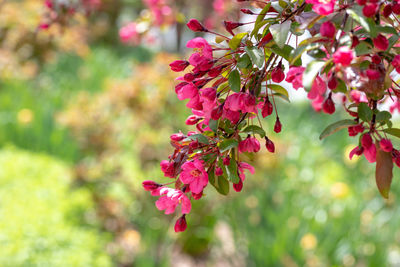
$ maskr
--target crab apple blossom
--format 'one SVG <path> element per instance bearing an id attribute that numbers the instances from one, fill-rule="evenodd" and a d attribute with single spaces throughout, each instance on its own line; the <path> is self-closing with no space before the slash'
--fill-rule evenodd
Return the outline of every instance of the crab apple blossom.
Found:
<path id="1" fill-rule="evenodd" d="M 271 132 L 280 133 L 282 129 L 279 113 L 280 99 L 287 100 L 300 89 L 304 90 L 313 109 L 334 116 L 338 113 L 345 114 L 347 118 L 327 125 L 320 135 L 321 140 L 343 129 L 360 144 L 349 153 L 350 160 L 356 155 L 364 155 L 367 162 L 376 163 L 376 179 L 379 192 L 386 198 L 389 190 L 387 181 L 391 181 L 393 164 L 400 167 L 400 151 L 394 147 L 392 140 L 398 136 L 399 129 L 393 127 L 392 113 L 400 110 L 400 86 L 394 78 L 393 69 L 400 73 L 400 57 L 397 53 L 400 46 L 397 36 L 398 30 L 391 22 L 392 15 L 397 13 L 397 1 L 389 4 L 372 0 L 359 0 L 352 2 L 338 2 L 334 0 L 309 0 L 291 3 L 284 11 L 278 11 L 270 6 L 270 2 L 239 0 L 242 4 L 253 4 L 251 9 L 241 7 L 241 13 L 257 19 L 243 23 L 241 19 L 235 21 L 225 20 L 223 24 L 227 33 L 219 33 L 193 19 L 187 23 L 188 28 L 198 35 L 187 42 L 187 48 L 193 49 L 187 60 L 176 60 L 170 64 L 171 71 L 184 73 L 177 80 L 175 91 L 178 99 L 184 101 L 191 112 L 185 123 L 194 128 L 186 134 L 179 132 L 169 136 L 173 152 L 159 165 L 165 176 L 173 179 L 174 188 L 167 188 L 165 184 L 149 181 L 142 182 L 144 189 L 159 197 L 155 205 L 167 214 L 173 213 L 178 205 L 182 206 L 182 216 L 176 221 L 175 232 L 181 232 L 187 228 L 186 219 L 191 209 L 191 201 L 203 201 L 212 188 L 223 195 L 227 195 L 231 184 L 236 193 L 245 190 L 245 169 L 254 174 L 255 168 L 242 160 L 261 150 L 259 138 L 265 138 L 265 148 L 272 154 L 276 151 L 275 144 L 269 138 Z M 269 121 L 273 128 L 264 128 L 262 119 Z M 199 35 L 206 32 L 207 40 Z M 219 186 L 221 181 L 230 186 Z M 256 11 L 257 6 L 264 9 Z M 297 36 L 303 38 L 299 43 Z"/>
<path id="2" fill-rule="evenodd" d="M 208 183 L 208 176 L 207 172 L 206 172 L 202 161 L 198 159 L 194 159 L 196 160 L 185 162 L 182 166 L 182 171 L 180 174 L 180 179 L 184 184 L 188 184 L 191 192 L 196 193 L 196 194 L 201 193 L 204 188 Z"/>

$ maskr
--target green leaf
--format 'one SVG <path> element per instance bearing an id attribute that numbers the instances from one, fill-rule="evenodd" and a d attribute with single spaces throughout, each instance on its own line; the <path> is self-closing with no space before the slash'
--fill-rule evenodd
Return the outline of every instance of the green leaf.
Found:
<path id="1" fill-rule="evenodd" d="M 237 163 L 232 157 L 230 160 L 230 164 L 227 166 L 223 165 L 225 166 L 224 175 L 225 173 L 229 181 L 235 184 L 239 183 L 239 179 L 240 179 L 238 175 L 237 168 Z"/>
<path id="2" fill-rule="evenodd" d="M 210 119 L 209 122 L 208 126 L 209 126 L 212 131 L 216 133 L 218 129 L 218 120 L 214 120 Z"/>
<path id="3" fill-rule="evenodd" d="M 372 49 L 369 44 L 369 43 L 363 41 L 361 42 L 355 47 L 355 51 L 357 56 L 365 55 L 370 53 Z"/>
<path id="4" fill-rule="evenodd" d="M 370 122 L 372 119 L 373 113 L 372 111 L 367 104 L 368 103 L 361 102 L 358 107 L 358 114 L 359 118 L 366 122 Z"/>
<path id="5" fill-rule="evenodd" d="M 385 122 L 389 121 L 392 117 L 391 113 L 387 111 L 380 111 L 376 116 L 376 121 L 379 122 Z"/>
<path id="6" fill-rule="evenodd" d="M 237 34 L 233 37 L 232 38 L 229 42 L 229 46 L 232 50 L 236 50 L 239 47 L 242 40 L 248 33 L 246 32 L 242 32 Z"/>
<path id="7" fill-rule="evenodd" d="M 288 99 L 289 99 L 289 95 L 287 90 L 283 87 L 277 84 L 268 84 L 267 87 L 271 89 L 273 91 L 279 94 L 283 95 Z"/>
<path id="8" fill-rule="evenodd" d="M 303 85 L 306 91 L 312 90 L 311 89 L 312 85 L 317 75 L 322 68 L 326 63 L 325 61 L 311 61 L 307 66 L 303 74 Z"/>
<path id="9" fill-rule="evenodd" d="M 376 173 L 375 171 L 376 179 L 376 183 L 379 191 L 384 198 L 388 198 L 389 197 L 389 193 L 392 181 L 393 173 L 392 174 L 393 168 L 393 162 L 392 157 L 390 152 L 385 152 L 381 150 L 378 144 L 375 146 L 377 147 L 376 164 Z"/>
<path id="10" fill-rule="evenodd" d="M 265 58 L 264 59 L 264 54 L 262 50 L 257 48 L 258 47 L 246 47 L 245 50 L 249 56 L 253 64 L 257 66 L 260 70 L 263 67 Z"/>
<path id="11" fill-rule="evenodd" d="M 232 91 L 237 92 L 241 91 L 240 90 L 241 83 L 240 79 L 240 75 L 238 70 L 233 70 L 230 74 L 228 79 L 229 85 Z"/>
<path id="12" fill-rule="evenodd" d="M 193 141 L 197 140 L 199 143 L 208 144 L 209 144 L 209 141 L 208 140 L 204 135 L 200 134 L 195 134 L 190 136 L 189 136 L 185 139 L 182 141 Z"/>
<path id="13" fill-rule="evenodd" d="M 386 133 L 396 137 L 400 138 L 400 129 L 396 128 L 390 128 L 382 130 Z"/>
<path id="14" fill-rule="evenodd" d="M 245 133 L 253 134 L 257 134 L 260 135 L 261 138 L 265 137 L 266 134 L 264 130 L 260 127 L 256 125 L 249 125 L 251 126 L 247 126 L 243 131 Z"/>
<path id="15" fill-rule="evenodd" d="M 287 39 L 289 32 L 291 24 L 291 21 L 289 20 L 285 21 L 285 22 L 272 25 L 271 25 L 269 29 L 274 40 L 278 47 L 283 48 Z"/>
<path id="16" fill-rule="evenodd" d="M 259 29 L 266 24 L 266 21 L 264 19 L 271 5 L 271 3 L 268 3 L 261 11 L 257 17 L 255 22 L 253 31 L 251 32 L 251 36 L 253 36 L 258 33 Z"/>
<path id="17" fill-rule="evenodd" d="M 347 120 L 344 120 L 338 121 L 326 127 L 322 133 L 321 134 L 319 138 L 321 140 L 333 134 L 342 129 L 352 126 L 356 125 L 357 123 L 353 120 L 345 119 Z"/>
<path id="18" fill-rule="evenodd" d="M 273 95 L 277 97 L 281 98 L 289 103 L 290 103 L 290 99 L 285 95 L 278 93 L 274 93 Z"/>
<path id="19" fill-rule="evenodd" d="M 234 139 L 227 139 L 225 140 L 220 143 L 219 144 L 219 148 L 220 152 L 224 152 L 238 146 L 238 141 Z"/>
<path id="20" fill-rule="evenodd" d="M 208 172 L 208 178 L 210 183 L 217 191 L 218 192 L 223 195 L 227 195 L 229 192 L 229 183 L 225 177 L 221 176 L 216 176 L 215 173 L 215 167 L 211 168 L 210 168 Z"/>
<path id="21" fill-rule="evenodd" d="M 237 66 L 241 69 L 247 68 L 251 63 L 251 60 L 247 54 L 246 53 L 244 54 L 239 58 L 237 62 Z"/>
<path id="22" fill-rule="evenodd" d="M 270 48 L 271 51 L 289 61 L 291 60 L 291 55 L 294 49 L 292 46 L 288 45 L 286 45 L 282 48 L 280 48 L 276 45 L 275 45 Z M 302 62 L 301 59 L 302 58 L 297 58 L 296 61 L 291 64 L 292 65 L 296 66 L 300 66 Z"/>
<path id="23" fill-rule="evenodd" d="M 352 8 L 346 9 L 346 11 L 350 16 L 352 18 L 362 26 L 366 31 L 370 33 L 371 37 L 376 37 L 376 29 L 375 24 L 371 18 L 367 18 L 363 15 L 361 6 L 356 5 Z"/>

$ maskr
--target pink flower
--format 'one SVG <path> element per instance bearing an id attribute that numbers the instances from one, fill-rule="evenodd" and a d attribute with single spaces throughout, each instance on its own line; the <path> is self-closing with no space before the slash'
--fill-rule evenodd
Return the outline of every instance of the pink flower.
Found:
<path id="1" fill-rule="evenodd" d="M 363 135 L 361 139 L 362 148 L 364 149 L 363 154 L 364 152 L 364 155 L 369 162 L 372 163 L 376 161 L 376 148 L 371 136 L 369 133 L 367 133 Z"/>
<path id="2" fill-rule="evenodd" d="M 198 96 L 198 90 L 196 86 L 191 83 L 188 83 L 177 89 L 176 90 L 177 95 L 179 100 L 183 100 L 189 98 L 193 98 L 196 96 Z"/>
<path id="3" fill-rule="evenodd" d="M 139 34 L 136 27 L 137 27 L 136 23 L 132 22 L 128 24 L 120 29 L 119 34 L 121 42 L 126 43 L 131 42 L 136 45 L 139 43 Z"/>
<path id="4" fill-rule="evenodd" d="M 190 64 L 194 66 L 199 68 L 203 65 L 209 66 L 207 65 L 210 62 L 208 61 L 212 61 L 213 57 L 212 52 L 212 48 L 209 44 L 205 39 L 200 37 L 196 37 L 188 42 L 187 45 L 188 48 L 192 48 L 196 49 L 196 52 L 191 55 L 189 59 Z"/>
<path id="5" fill-rule="evenodd" d="M 189 198 L 180 190 L 169 188 L 164 187 L 159 190 L 160 199 L 156 201 L 156 207 L 160 210 L 165 210 L 165 214 L 170 214 L 174 212 L 176 208 L 179 204 L 182 204 L 181 211 L 182 214 L 187 214 L 190 212 L 191 208 L 191 204 Z"/>
<path id="6" fill-rule="evenodd" d="M 240 153 L 247 152 L 258 152 L 260 149 L 260 145 L 259 141 L 256 138 L 249 136 L 244 140 L 242 140 L 239 144 L 238 148 Z"/>
<path id="7" fill-rule="evenodd" d="M 354 57 L 354 53 L 350 48 L 343 46 L 336 50 L 334 54 L 333 55 L 333 59 L 335 63 L 336 64 L 340 64 L 343 66 L 349 66 Z"/>
<path id="8" fill-rule="evenodd" d="M 378 5 L 375 3 L 369 3 L 365 5 L 362 10 L 364 16 L 368 17 L 372 17 L 377 13 L 378 9 Z"/>
<path id="9" fill-rule="evenodd" d="M 172 162 L 166 161 L 168 160 L 162 160 L 160 164 L 162 172 L 164 172 L 164 176 L 172 178 L 176 177 L 175 176 L 175 172 L 174 163 Z"/>
<path id="10" fill-rule="evenodd" d="M 302 76 L 305 69 L 304 67 L 290 67 L 286 77 L 286 82 L 291 83 L 292 83 L 293 88 L 297 90 L 299 88 L 303 87 L 302 80 Z"/>
<path id="11" fill-rule="evenodd" d="M 358 147 L 358 146 L 356 147 L 351 151 L 349 155 L 349 159 L 352 160 L 353 156 L 356 155 L 360 156 L 363 152 L 363 148 L 362 147 Z"/>
<path id="12" fill-rule="evenodd" d="M 188 184 L 190 189 L 192 193 L 199 194 L 205 188 L 208 183 L 208 175 L 205 169 L 202 161 L 198 159 L 194 159 L 196 160 L 185 162 L 182 166 L 182 171 L 180 175 L 180 179 L 184 184 Z"/>
<path id="13" fill-rule="evenodd" d="M 321 111 L 323 106 L 324 98 L 322 95 L 318 95 L 315 99 L 314 98 L 311 104 L 314 110 L 318 112 L 320 112 Z"/>
<path id="14" fill-rule="evenodd" d="M 334 10 L 335 0 L 306 0 L 306 3 L 314 5 L 313 6 L 313 12 L 314 10 L 317 14 L 326 16 L 327 15 L 331 14 Z"/>
<path id="15" fill-rule="evenodd" d="M 327 87 L 325 82 L 324 82 L 320 76 L 317 76 L 314 81 L 311 88 L 307 96 L 310 99 L 316 99 L 320 94 L 321 96 L 325 94 L 326 90 Z"/>

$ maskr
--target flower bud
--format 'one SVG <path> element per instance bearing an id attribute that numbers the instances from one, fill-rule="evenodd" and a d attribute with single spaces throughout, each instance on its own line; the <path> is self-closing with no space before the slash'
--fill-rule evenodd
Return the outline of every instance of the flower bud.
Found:
<path id="1" fill-rule="evenodd" d="M 264 118 L 272 114 L 273 110 L 273 106 L 271 102 L 270 102 L 268 98 L 266 98 L 266 100 L 263 106 L 262 111 L 261 113 L 263 118 Z"/>
<path id="2" fill-rule="evenodd" d="M 364 16 L 368 17 L 372 17 L 376 14 L 378 9 L 378 5 L 374 3 L 369 3 L 365 5 L 362 10 Z"/>
<path id="3" fill-rule="evenodd" d="M 373 141 L 371 135 L 368 133 L 367 133 L 363 135 L 361 139 L 361 143 L 363 148 L 368 148 L 372 146 L 373 145 Z"/>
<path id="4" fill-rule="evenodd" d="M 351 49 L 355 48 L 360 42 L 358 37 L 357 36 L 353 36 L 352 38 L 352 42 Z"/>
<path id="5" fill-rule="evenodd" d="M 356 1 L 360 6 L 364 6 L 366 4 L 367 0 L 356 0 Z"/>
<path id="6" fill-rule="evenodd" d="M 323 112 L 329 114 L 333 114 L 335 111 L 335 106 L 333 101 L 332 100 L 331 95 L 330 93 L 328 97 L 323 103 L 323 104 L 322 108 Z"/>
<path id="7" fill-rule="evenodd" d="M 389 46 L 389 42 L 387 38 L 381 34 L 377 34 L 379 35 L 377 37 L 373 39 L 373 43 L 375 47 L 383 51 L 387 50 L 387 49 Z"/>
<path id="8" fill-rule="evenodd" d="M 327 21 L 323 23 L 320 28 L 320 32 L 321 36 L 329 38 L 333 38 L 335 36 L 336 28 L 334 24 L 330 21 Z"/>
<path id="9" fill-rule="evenodd" d="M 224 25 L 226 30 L 233 35 L 236 35 L 233 33 L 233 29 L 235 29 L 245 24 L 236 22 L 228 21 L 224 21 Z"/>
<path id="10" fill-rule="evenodd" d="M 385 152 L 391 152 L 393 150 L 393 146 L 391 141 L 388 139 L 381 139 L 380 143 L 378 144 L 380 144 L 380 148 Z"/>
<path id="11" fill-rule="evenodd" d="M 195 32 L 206 32 L 208 31 L 198 20 L 194 19 L 190 19 L 188 23 L 187 22 L 187 27 L 191 30 Z"/>
<path id="12" fill-rule="evenodd" d="M 332 75 L 328 82 L 328 84 L 327 84 L 329 89 L 333 90 L 337 88 L 338 84 L 338 82 L 335 76 L 336 75 Z"/>
<path id="13" fill-rule="evenodd" d="M 367 71 L 366 69 L 366 74 L 369 79 L 371 80 L 375 80 L 379 79 L 381 75 L 380 75 L 379 71 L 370 69 L 368 69 Z"/>
<path id="14" fill-rule="evenodd" d="M 219 176 L 223 175 L 223 171 L 222 168 L 218 167 L 215 169 L 215 175 Z"/>
<path id="15" fill-rule="evenodd" d="M 254 13 L 249 9 L 240 9 L 241 12 L 245 14 L 254 15 Z"/>
<path id="16" fill-rule="evenodd" d="M 392 5 L 388 4 L 384 7 L 383 12 L 383 16 L 387 18 L 388 17 L 391 15 L 392 11 Z"/>
<path id="17" fill-rule="evenodd" d="M 169 64 L 170 67 L 172 71 L 176 72 L 180 72 L 186 69 L 186 68 L 189 64 L 189 62 L 184 60 L 177 60 Z"/>
<path id="18" fill-rule="evenodd" d="M 177 220 L 175 225 L 174 228 L 175 232 L 182 232 L 186 230 L 187 226 L 186 217 L 185 219 L 185 214 L 183 215 Z"/>
<path id="19" fill-rule="evenodd" d="M 230 165 L 230 157 L 228 156 L 223 159 L 223 164 L 226 166 Z"/>
<path id="20" fill-rule="evenodd" d="M 170 136 L 170 138 L 172 141 L 176 141 L 178 142 L 184 139 L 185 138 L 184 134 L 180 132 L 181 133 L 175 133 Z"/>
<path id="21" fill-rule="evenodd" d="M 239 183 L 235 184 L 233 184 L 233 187 L 236 192 L 241 192 L 243 187 L 243 182 L 240 178 Z"/>
<path id="22" fill-rule="evenodd" d="M 336 50 L 334 54 L 333 55 L 333 59 L 335 63 L 336 64 L 340 64 L 343 66 L 349 66 L 354 57 L 354 53 L 350 48 L 343 46 Z"/>
<path id="23" fill-rule="evenodd" d="M 380 62 L 382 61 L 380 56 L 376 54 L 371 57 L 373 63 L 378 64 L 382 63 Z"/>
<path id="24" fill-rule="evenodd" d="M 203 191 L 199 193 L 193 193 L 192 191 L 192 196 L 195 200 L 199 200 L 203 195 Z"/>
<path id="25" fill-rule="evenodd" d="M 150 180 L 147 180 L 142 183 L 143 187 L 146 191 L 152 191 L 160 187 L 161 187 L 161 185 L 155 182 Z"/>
<path id="26" fill-rule="evenodd" d="M 275 151 L 275 146 L 273 142 L 267 137 L 266 138 L 266 146 L 267 150 L 271 153 L 274 153 Z"/>
<path id="27" fill-rule="evenodd" d="M 400 13 L 400 4 L 396 2 L 396 4 L 395 2 L 392 6 L 392 10 L 394 14 L 399 15 Z"/>
<path id="28" fill-rule="evenodd" d="M 281 62 L 271 73 L 271 77 L 273 82 L 278 83 L 282 82 L 284 80 L 285 76 L 285 75 L 282 69 Z"/>
<path id="29" fill-rule="evenodd" d="M 274 127 L 274 131 L 277 133 L 281 132 L 282 126 L 281 121 L 280 123 L 279 117 L 277 117 Z"/>
<path id="30" fill-rule="evenodd" d="M 194 125 L 198 123 L 198 122 L 203 118 L 195 115 L 190 115 L 187 119 L 185 123 L 187 124 L 185 125 Z"/>

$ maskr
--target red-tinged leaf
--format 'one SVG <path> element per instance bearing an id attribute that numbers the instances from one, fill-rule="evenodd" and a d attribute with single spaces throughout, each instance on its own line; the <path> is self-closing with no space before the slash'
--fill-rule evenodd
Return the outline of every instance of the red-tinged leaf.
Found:
<path id="1" fill-rule="evenodd" d="M 379 145 L 376 145 L 377 149 L 376 162 L 376 183 L 379 190 L 381 194 L 384 198 L 388 198 L 393 175 L 392 170 L 393 172 L 393 163 L 391 155 L 391 153 L 382 151 L 379 147 Z"/>

